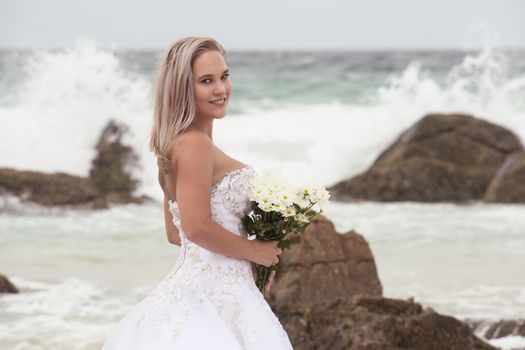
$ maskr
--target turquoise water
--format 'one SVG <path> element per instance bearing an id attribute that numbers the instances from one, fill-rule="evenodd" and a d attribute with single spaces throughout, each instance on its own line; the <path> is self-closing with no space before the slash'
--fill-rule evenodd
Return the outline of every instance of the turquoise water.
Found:
<path id="1" fill-rule="evenodd" d="M 179 248 L 168 243 L 163 230 L 162 208 L 160 204 L 118 206 L 106 211 L 92 212 L 53 212 L 36 207 L 18 206 L 12 201 L 9 205 L 11 213 L 0 215 L 0 267 L 23 292 L 18 295 L 3 296 L 0 300 L 0 348 L 9 348 L 18 345 L 22 349 L 98 349 L 113 326 L 129 308 L 144 297 L 172 268 L 179 253 Z M 412 297 L 426 307 L 432 307 L 438 312 L 462 319 L 471 318 L 491 320 L 521 318 L 525 313 L 525 267 L 523 255 L 525 248 L 525 224 L 524 207 L 516 205 L 468 205 L 397 203 L 370 203 L 352 204 L 332 203 L 325 213 L 341 234 L 353 228 L 365 237 L 374 256 L 384 296 L 404 299 Z"/>
<path id="2" fill-rule="evenodd" d="M 524 141 L 525 135 L 525 51 L 497 51 L 489 49 L 473 52 L 384 52 L 264 53 L 234 52 L 227 54 L 234 90 L 228 116 L 214 124 L 214 143 L 229 155 L 258 169 L 274 169 L 290 179 L 314 180 L 327 186 L 363 171 L 404 130 L 428 112 L 465 112 L 510 128 Z M 0 348 L 35 349 L 98 349 L 114 323 L 168 273 L 178 255 L 178 247 L 167 243 L 160 204 L 118 206 L 106 211 L 91 212 L 50 210 L 18 203 L 14 197 L 0 198 L 0 268 L 24 293 L 0 298 Z M 523 318 L 525 314 L 525 214 L 525 206 L 519 205 L 380 203 L 333 203 L 326 213 L 341 233 L 354 228 L 367 239 L 375 258 L 385 297 L 413 298 L 436 311 L 462 318 Z M 87 175 L 94 152 L 93 147 L 103 126 L 112 118 L 128 124 L 132 132 L 123 140 L 138 152 L 141 166 L 135 173 L 142 184 L 137 192 L 161 200 L 155 161 L 146 146 L 151 114 L 151 85 L 158 52 L 110 52 L 88 43 L 65 50 L 46 52 L 0 52 L 0 166 Z"/>

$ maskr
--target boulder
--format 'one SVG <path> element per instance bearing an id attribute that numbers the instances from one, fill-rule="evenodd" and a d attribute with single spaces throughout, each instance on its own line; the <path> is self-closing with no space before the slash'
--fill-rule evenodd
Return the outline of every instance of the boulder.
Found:
<path id="1" fill-rule="evenodd" d="M 69 208 L 90 209 L 107 208 L 109 203 L 142 203 L 151 199 L 146 196 L 137 197 L 133 193 L 139 181 L 132 177 L 131 170 L 136 167 L 138 158 L 131 148 L 121 143 L 122 136 L 129 130 L 125 125 L 110 121 L 101 134 L 96 146 L 97 154 L 93 161 L 89 177 L 76 176 L 60 172 L 50 174 L 36 171 L 20 170 L 9 168 L 0 168 L 0 195 L 15 195 L 26 201 L 48 206 L 65 206 Z"/>
<path id="2" fill-rule="evenodd" d="M 288 334 L 295 349 L 306 350 L 320 349 L 341 350 L 455 350 L 496 349 L 475 336 L 468 325 L 452 317 L 438 314 L 430 308 L 425 308 L 411 299 L 403 300 L 375 297 L 357 296 L 353 298 L 345 298 L 305 305 L 290 304 L 276 311 Z"/>
<path id="3" fill-rule="evenodd" d="M 93 185 L 89 179 L 60 172 L 51 174 L 42 172 L 18 170 L 10 168 L 0 168 L 0 193 L 10 193 L 18 196 L 24 200 L 43 205 L 63 205 L 83 203 L 95 200 L 100 194 L 96 187 Z"/>
<path id="4" fill-rule="evenodd" d="M 92 182 L 101 193 L 131 193 L 137 188 L 138 181 L 132 177 L 131 171 L 138 166 L 138 157 L 131 147 L 122 144 L 122 137 L 130 131 L 126 125 L 110 120 L 102 132 L 96 145 L 97 155 L 93 160 L 89 175 Z"/>
<path id="5" fill-rule="evenodd" d="M 444 202 L 464 202 L 474 200 L 482 200 L 492 180 L 509 157 L 525 151 L 518 137 L 509 130 L 495 124 L 463 114 L 428 114 L 399 136 L 397 140 L 382 153 L 367 171 L 350 179 L 342 181 L 330 187 L 332 199 L 343 201 L 354 200 Z"/>
<path id="6" fill-rule="evenodd" d="M 495 349 L 475 336 L 469 326 L 453 317 L 438 314 L 430 308 L 426 308 L 412 299 L 401 300 L 382 297 L 382 288 L 377 273 L 373 255 L 365 239 L 355 231 L 342 234 L 336 232 L 332 223 L 322 215 L 317 215 L 304 233 L 293 236 L 292 249 L 284 253 L 280 259 L 280 267 L 267 300 L 286 330 L 295 349 L 306 350 L 314 349 L 347 350 L 355 349 L 380 350 L 435 350 L 449 349 L 454 350 Z"/>
<path id="7" fill-rule="evenodd" d="M 278 272 L 279 278 L 275 280 L 269 299 L 273 305 L 280 307 L 292 301 L 301 305 L 313 303 L 322 300 L 335 300 L 341 297 L 351 297 L 357 295 L 382 296 L 382 287 L 378 277 L 374 258 L 366 240 L 353 230 L 343 235 L 336 232 L 333 223 L 321 215 L 317 215 L 309 226 L 307 232 L 292 236 L 292 248 L 280 257 L 281 264 L 284 268 Z"/>

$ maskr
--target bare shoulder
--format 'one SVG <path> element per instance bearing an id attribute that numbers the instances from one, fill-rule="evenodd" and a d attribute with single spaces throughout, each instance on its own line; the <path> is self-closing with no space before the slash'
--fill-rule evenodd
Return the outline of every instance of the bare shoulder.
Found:
<path id="1" fill-rule="evenodd" d="M 199 230 L 202 223 L 207 221 L 211 215 L 210 198 L 210 191 L 213 175 L 213 145 L 212 141 L 207 134 L 197 131 L 188 131 L 177 136 L 173 141 L 171 147 L 174 152 L 172 155 L 172 175 L 169 179 L 169 185 L 175 195 L 174 199 L 178 204 L 183 229 L 186 234 Z"/>
<path id="2" fill-rule="evenodd" d="M 179 158 L 181 154 L 182 155 L 191 156 L 189 155 L 195 156 L 202 155 L 202 153 L 211 153 L 213 148 L 213 144 L 211 139 L 204 133 L 199 131 L 193 130 L 189 130 L 191 131 L 186 131 L 180 134 L 175 138 L 170 147 L 170 153 L 173 157 L 175 159 Z"/>
<path id="3" fill-rule="evenodd" d="M 186 130 L 178 135 L 175 139 L 176 142 L 193 142 L 191 141 L 198 142 L 209 142 L 211 145 L 211 139 L 204 132 L 196 130 Z"/>

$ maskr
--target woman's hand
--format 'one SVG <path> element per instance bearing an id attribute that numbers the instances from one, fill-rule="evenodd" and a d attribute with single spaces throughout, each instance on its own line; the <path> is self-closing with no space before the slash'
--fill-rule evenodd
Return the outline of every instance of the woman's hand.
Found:
<path id="1" fill-rule="evenodd" d="M 279 258 L 278 255 L 282 254 L 282 250 L 277 246 L 279 242 L 275 241 L 266 241 L 252 240 L 247 242 L 251 245 L 251 250 L 250 257 L 246 260 L 249 260 L 257 264 L 262 265 L 268 267 L 279 262 Z"/>
<path id="2" fill-rule="evenodd" d="M 268 294 L 273 283 L 273 282 L 276 272 L 275 270 L 272 270 L 269 276 L 266 284 L 264 288 L 264 296 L 265 298 Z M 255 263 L 251 263 L 253 276 L 254 276 L 254 280 L 257 280 L 257 273 L 255 265 L 257 265 Z"/>

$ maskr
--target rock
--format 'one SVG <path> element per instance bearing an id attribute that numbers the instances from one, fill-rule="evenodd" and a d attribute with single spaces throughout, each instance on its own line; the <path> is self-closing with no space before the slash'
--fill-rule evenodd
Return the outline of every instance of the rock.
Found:
<path id="1" fill-rule="evenodd" d="M 415 303 L 411 300 L 400 300 L 377 297 L 358 296 L 354 298 L 346 298 L 302 306 L 294 304 L 284 307 L 280 310 L 278 316 L 288 333 L 295 349 L 308 350 L 312 349 L 349 350 L 422 350 L 454 350 L 495 349 L 475 336 L 467 325 L 452 317 L 438 314 L 429 308 L 424 309 L 419 303 Z"/>
<path id="2" fill-rule="evenodd" d="M 133 192 L 137 188 L 138 181 L 132 177 L 131 170 L 138 166 L 138 157 L 131 147 L 122 144 L 121 140 L 125 133 L 129 132 L 129 128 L 123 124 L 111 120 L 103 130 L 96 146 L 97 155 L 92 162 L 92 167 L 89 174 L 92 183 L 103 193 L 121 193 L 128 194 Z"/>
<path id="3" fill-rule="evenodd" d="M 424 308 L 412 298 L 401 300 L 382 297 L 382 288 L 377 273 L 373 256 L 365 239 L 353 230 L 343 235 L 336 232 L 332 223 L 322 215 L 317 215 L 304 233 L 293 237 L 294 245 L 280 257 L 280 267 L 267 300 L 286 330 L 295 349 L 308 350 L 312 349 L 349 350 L 356 349 L 383 350 L 450 350 L 495 349 L 474 335 L 468 325 L 452 317 L 438 314 L 430 308 Z"/>
<path id="4" fill-rule="evenodd" d="M 492 339 L 505 337 L 513 335 L 518 336 L 525 337 L 525 319 L 511 320 L 488 321 L 486 320 L 474 320 L 469 319 L 462 321 L 467 324 L 468 324 L 473 331 L 477 334 L 487 339 Z"/>
<path id="5" fill-rule="evenodd" d="M 516 153 L 508 157 L 500 167 L 489 185 L 484 197 L 485 202 L 523 203 L 525 203 L 525 152 Z"/>
<path id="6" fill-rule="evenodd" d="M 25 171 L 8 168 L 0 168 L 0 193 L 4 192 L 11 193 L 20 197 L 21 199 L 43 205 L 62 205 L 83 203 L 93 201 L 101 195 L 89 179 L 60 172 L 51 174 L 34 171 Z"/>
<path id="7" fill-rule="evenodd" d="M 130 147 L 121 144 L 121 138 L 128 129 L 123 125 L 110 121 L 103 131 L 96 147 L 98 152 L 93 162 L 89 178 L 71 175 L 61 172 L 51 174 L 35 171 L 27 171 L 8 168 L 0 168 L 0 195 L 6 195 L 13 194 L 26 201 L 48 206 L 63 206 L 74 209 L 96 209 L 107 208 L 109 203 L 142 203 L 152 199 L 146 196 L 135 197 L 132 192 L 137 188 L 138 181 L 131 176 L 131 169 L 135 167 L 138 158 Z"/>
<path id="8" fill-rule="evenodd" d="M 333 223 L 321 215 L 317 215 L 307 229 L 305 233 L 293 236 L 292 250 L 287 250 L 280 259 L 282 265 L 287 267 L 278 272 L 279 277 L 275 282 L 269 297 L 273 305 L 279 307 L 292 301 L 299 304 L 308 304 L 324 300 L 335 300 L 340 297 L 351 297 L 357 295 L 382 296 L 382 287 L 379 280 L 373 256 L 366 240 L 353 230 L 343 235 L 336 232 Z"/>
<path id="9" fill-rule="evenodd" d="M 524 151 L 519 138 L 510 131 L 502 127 L 468 115 L 458 114 L 429 114 L 399 136 L 397 140 L 383 152 L 368 170 L 350 179 L 337 183 L 329 188 L 333 199 L 342 201 L 353 200 L 444 202 L 461 202 L 483 199 L 489 185 L 497 172 L 508 157 Z"/>
<path id="10" fill-rule="evenodd" d="M 2 274 L 0 274 L 0 293 L 19 293 L 18 289 L 11 283 L 7 277 Z"/>

